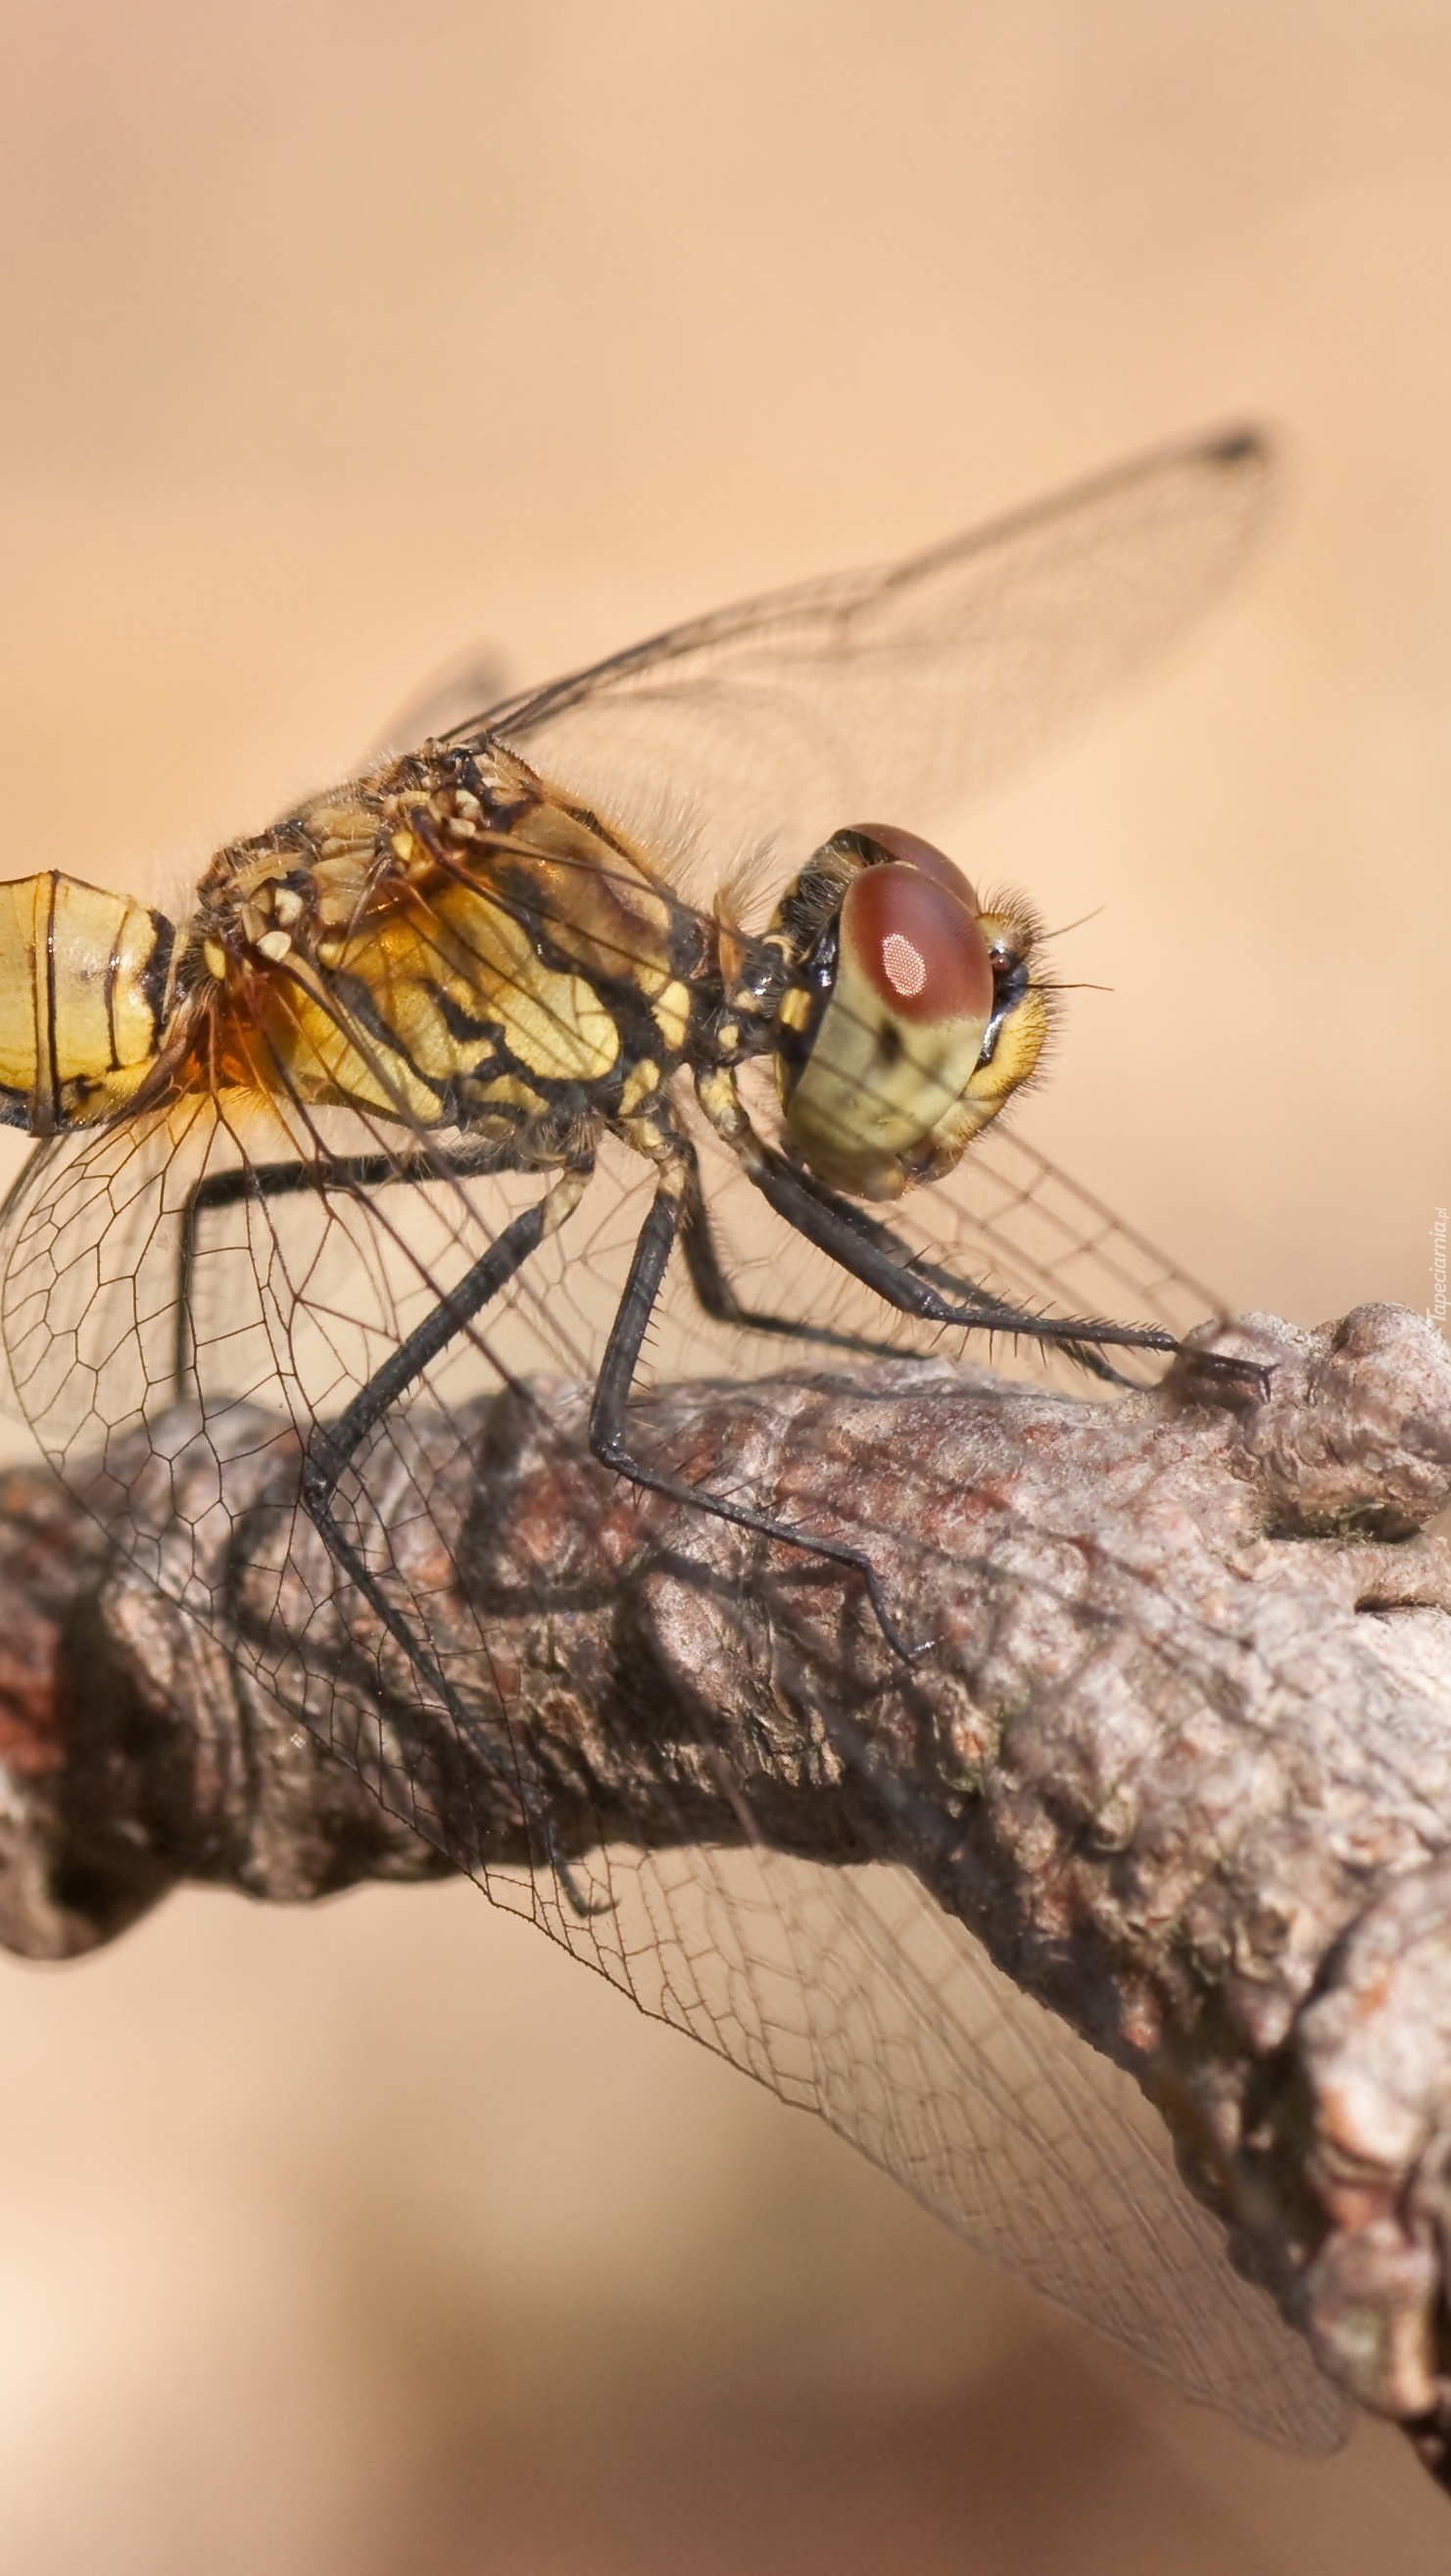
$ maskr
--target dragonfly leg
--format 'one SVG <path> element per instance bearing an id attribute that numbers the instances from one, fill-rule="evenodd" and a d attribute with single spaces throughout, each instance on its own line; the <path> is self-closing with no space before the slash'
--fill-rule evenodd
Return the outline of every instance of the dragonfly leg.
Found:
<path id="1" fill-rule="evenodd" d="M 681 1246 L 694 1295 L 703 1312 L 713 1321 L 866 1357 L 899 1359 L 904 1355 L 901 1344 L 748 1307 L 740 1300 L 724 1267 L 703 1200 L 687 1200 L 681 1225 Z M 860 1222 L 860 1231 L 898 1266 L 929 1282 L 961 1304 L 981 1305 L 983 1329 L 1005 1330 L 1003 1304 L 974 1284 L 917 1255 L 903 1239 L 847 1202 L 837 1202 L 837 1211 L 847 1222 Z M 1071 1357 L 1088 1372 L 1108 1383 L 1138 1390 L 1140 1382 L 1114 1367 L 1091 1346 L 1071 1344 Z"/>
<path id="2" fill-rule="evenodd" d="M 751 1122 L 730 1067 L 716 1067 L 696 1078 L 697 1099 L 709 1122 L 737 1156 L 757 1189 L 792 1228 L 896 1310 L 927 1322 L 1028 1338 L 1061 1348 L 1091 1372 L 1114 1383 L 1127 1383 L 1102 1354 L 1113 1347 L 1177 1355 L 1183 1347 L 1177 1336 L 1161 1328 L 1041 1314 L 997 1298 L 912 1250 L 878 1220 L 813 1180 L 764 1143 Z M 1196 1366 L 1254 1395 L 1264 1396 L 1267 1380 L 1264 1368 L 1223 1353 L 1196 1353 Z"/>
<path id="3" fill-rule="evenodd" d="M 1015 1307 L 912 1246 L 878 1218 L 815 1181 L 810 1175 L 782 1166 L 786 1178 L 890 1264 L 895 1274 L 905 1273 L 945 1297 L 955 1310 L 950 1320 L 965 1330 L 974 1325 L 990 1332 L 1032 1332 L 1034 1338 L 1054 1341 L 1088 1374 L 1131 1391 L 1141 1391 L 1141 1381 L 1114 1367 L 1094 1343 L 1099 1332 L 1130 1336 L 1130 1346 L 1175 1354 L 1182 1346 L 1172 1335 L 1152 1327 L 1084 1326 L 1085 1340 L 1053 1330 L 1055 1320 Z M 1209 1365 L 1238 1379 L 1253 1376 L 1258 1392 L 1262 1372 L 1232 1360 L 1212 1358 Z M 936 1322 L 945 1318 L 912 1305 L 904 1310 Z"/>
<path id="4" fill-rule="evenodd" d="M 913 1251 L 887 1228 L 804 1178 L 783 1160 L 762 1150 L 746 1164 L 753 1182 L 784 1220 L 852 1275 L 900 1311 L 927 1322 L 1029 1339 L 1061 1348 L 1093 1374 L 1115 1384 L 1130 1384 L 1103 1355 L 1109 1349 L 1143 1350 L 1176 1356 L 1184 1346 L 1168 1329 L 1038 1313 L 998 1299 Z M 1195 1366 L 1260 1398 L 1268 1391 L 1265 1368 L 1224 1353 L 1195 1353 Z"/>
<path id="5" fill-rule="evenodd" d="M 583 1194 L 593 1166 L 569 1168 L 547 1189 L 539 1201 L 505 1227 L 471 1269 L 406 1338 L 333 1423 L 315 1425 L 304 1456 L 300 1490 L 304 1507 L 335 1563 L 366 1602 L 428 1688 L 436 1693 L 461 1733 L 480 1745 L 488 1762 L 518 1798 L 526 1822 L 536 1830 L 561 1887 L 572 1907 L 584 1917 L 595 1909 L 578 1888 L 567 1862 L 557 1852 L 547 1818 L 519 1773 L 483 1741 L 438 1661 L 340 1524 L 334 1505 L 339 1483 L 362 1442 L 450 1344 L 512 1280 L 545 1238 L 562 1224 Z M 385 1177 L 400 1177 L 396 1164 Z"/>
<path id="6" fill-rule="evenodd" d="M 890 1647 L 906 1661 L 912 1654 L 885 1604 L 875 1566 L 863 1551 L 843 1542 L 823 1538 L 650 1466 L 633 1453 L 627 1433 L 629 1395 L 644 1339 L 682 1223 L 690 1188 L 688 1162 L 681 1156 L 666 1164 L 637 1242 L 627 1281 L 602 1359 L 590 1415 L 590 1447 L 596 1458 L 637 1486 L 704 1511 L 733 1526 L 845 1566 L 862 1575 L 875 1617 Z"/>

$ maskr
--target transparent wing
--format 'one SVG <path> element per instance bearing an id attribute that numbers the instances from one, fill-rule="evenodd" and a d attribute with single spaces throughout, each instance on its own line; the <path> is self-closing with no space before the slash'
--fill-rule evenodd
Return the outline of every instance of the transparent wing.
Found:
<path id="1" fill-rule="evenodd" d="M 583 1924 L 565 1909 L 550 1928 L 650 2012 L 705 2041 L 790 2102 L 817 2113 L 978 2248 L 1193 2396 L 1287 2447 L 1324 2451 L 1345 2437 L 1346 2408 L 1264 2297 L 1229 2269 L 1221 2231 L 1178 2182 L 1162 2127 L 1129 2080 L 997 1972 L 971 1937 L 906 1873 L 875 1866 L 840 1872 L 764 1850 L 695 1850 L 645 1856 L 613 1850 L 599 1857 L 593 1883 L 610 1894 L 614 1910 Z"/>
<path id="2" fill-rule="evenodd" d="M 512 1861 L 479 1860 L 482 1777 L 543 1782 L 540 1750 L 487 1626 L 459 1633 L 456 1581 L 478 1461 L 478 1410 L 500 1394 L 542 1408 L 541 1437 L 577 1460 L 584 1413 L 558 1387 L 586 1376 L 631 1250 L 649 1177 L 609 1160 L 596 1195 L 378 1433 L 346 1500 L 351 1532 L 476 1719 L 441 1754 L 422 1751 L 439 1712 L 399 1713 L 385 1742 L 340 1685 L 355 1628 L 348 1588 L 293 1525 L 249 1547 L 242 1595 L 230 1580 L 238 1471 L 273 1453 L 283 1470 L 316 1420 L 332 1420 L 378 1364 L 542 1187 L 539 1177 L 405 1178 L 403 1148 L 358 1120 L 323 1122 L 276 1104 L 197 1099 L 136 1125 L 40 1148 L 7 1216 L 4 1332 L 15 1380 L 42 1444 L 163 1590 L 227 1639 L 230 1649 L 500 1903 L 526 1914 L 653 2015 L 689 2032 L 794 2104 L 815 2111 L 984 2250 L 1158 2369 L 1273 2439 L 1323 2448 L 1342 2430 L 1340 2403 L 1264 2299 L 1230 2271 L 1218 2230 L 1182 2190 L 1133 2087 L 993 1971 L 971 1939 L 906 1875 L 880 1867 L 828 1868 L 772 1851 L 761 1834 L 733 1850 L 703 1844 L 688 1787 L 664 1761 L 653 1787 L 663 1847 L 648 1854 L 607 1842 L 578 1865 L 606 1909 L 582 1914 L 526 1842 Z M 997 1249 L 1012 1276 L 1046 1282 L 1077 1261 L 1200 1304 L 1200 1291 L 1022 1148 L 1012 1148 L 959 1240 Z M 392 1185 L 262 1194 L 263 1175 L 321 1152 L 397 1158 Z M 676 1297 L 664 1315 L 656 1374 L 705 1373 L 742 1347 Z M 755 1198 L 727 1210 L 737 1257 L 781 1282 L 791 1243 Z M 178 1268 L 199 1189 L 214 1196 L 191 1250 L 188 1331 L 177 1333 Z M 836 1282 L 839 1321 L 857 1292 Z M 235 1174 L 260 1184 L 227 1196 Z"/>
<path id="3" fill-rule="evenodd" d="M 922 829 L 1066 716 L 1155 655 L 1205 608 L 1235 567 L 1260 519 L 1270 478 L 1270 454 L 1257 432 L 1237 428 L 1166 447 L 905 562 L 780 591 L 692 622 L 492 710 L 453 739 L 501 735 L 553 781 L 643 840 L 689 853 L 698 888 L 769 848 L 785 873 L 845 822 L 885 817 Z"/>
<path id="4" fill-rule="evenodd" d="M 541 1175 L 466 1173 L 467 1139 L 411 1138 L 356 1118 L 226 1094 L 41 1148 L 11 1201 L 4 1227 L 4 1339 L 16 1389 L 45 1450 L 149 1573 L 454 1860 L 653 2012 L 829 2121 L 981 2246 L 1185 2386 L 1280 2439 L 1322 2446 L 1339 2430 L 1339 2405 L 1265 2302 L 1228 2270 L 1217 2231 L 1177 2185 L 1131 2088 L 1000 1978 L 914 1882 L 879 1867 L 824 1867 L 774 1851 L 738 1783 L 730 1833 L 703 1843 L 688 1782 L 664 1764 L 651 1784 L 661 1847 L 646 1856 L 606 1839 L 582 1863 L 608 1910 L 583 1915 L 541 1860 L 530 1822 L 550 1760 L 487 1620 L 457 1629 L 458 1580 L 478 1478 L 480 1423 L 502 1395 L 539 1413 L 541 1439 L 577 1469 L 584 1413 L 560 1382 L 589 1385 L 645 1211 L 649 1171 L 610 1146 L 586 1202 L 377 1428 L 337 1501 L 348 1540 L 432 1663 L 389 1659 L 389 1718 L 360 1717 L 345 1678 L 356 1653 L 356 1595 L 296 1520 L 232 1545 L 242 1474 L 273 1458 L 294 1495 L 296 1444 L 341 1410 L 540 1193 Z M 1254 521 L 1266 471 L 1258 443 L 1238 437 L 1167 451 L 914 564 L 791 593 L 707 620 L 502 711 L 492 720 L 551 776 L 639 830 L 698 799 L 697 849 L 714 869 L 772 835 L 789 861 L 854 813 L 897 811 L 916 821 L 1171 634 L 1221 579 Z M 909 1248 L 1024 1305 L 1156 1319 L 1180 1331 L 1214 1306 L 1211 1296 L 1016 1138 L 994 1134 L 900 1218 Z M 957 1337 L 907 1324 L 799 1242 L 702 1134 L 709 1206 L 739 1292 L 826 1335 L 864 1333 L 909 1352 L 953 1351 Z M 657 1380 L 777 1369 L 782 1345 L 707 1322 L 676 1282 L 659 1315 L 651 1361 Z M 513 1859 L 480 1861 L 479 1799 L 505 1781 L 524 1821 Z"/>

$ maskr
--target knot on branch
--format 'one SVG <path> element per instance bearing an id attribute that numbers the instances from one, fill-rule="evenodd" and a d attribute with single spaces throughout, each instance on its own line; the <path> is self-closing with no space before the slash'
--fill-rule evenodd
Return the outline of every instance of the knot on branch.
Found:
<path id="1" fill-rule="evenodd" d="M 1260 1483 L 1270 1526 L 1280 1535 L 1348 1535 L 1359 1532 L 1395 1539 L 1418 1531 L 1451 1500 L 1451 1420 L 1447 1399 L 1448 1353 L 1444 1340 L 1426 1321 L 1390 1304 L 1368 1302 L 1335 1325 L 1299 1332 L 1273 1319 L 1250 1316 L 1206 1336 L 1212 1347 L 1267 1361 L 1271 1370 L 1267 1396 L 1246 1420 L 1243 1445 Z"/>
<path id="2" fill-rule="evenodd" d="M 1440 2463 L 1446 2453 L 1447 2317 L 1445 2262 L 1451 2239 L 1451 1853 L 1394 1882 L 1346 1933 L 1327 1966 L 1321 1991 L 1301 2016 L 1296 2046 L 1313 2110 L 1309 2175 L 1331 2226 L 1306 2278 L 1306 2316 L 1317 2351 L 1336 2377 L 1367 2405 L 1421 2428 L 1424 2448 Z"/>

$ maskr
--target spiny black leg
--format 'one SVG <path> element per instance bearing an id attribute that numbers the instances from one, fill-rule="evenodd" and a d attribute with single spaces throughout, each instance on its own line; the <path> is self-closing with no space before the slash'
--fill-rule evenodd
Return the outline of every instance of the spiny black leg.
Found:
<path id="1" fill-rule="evenodd" d="M 915 1250 L 890 1227 L 855 1204 L 836 1195 L 803 1171 L 792 1175 L 815 1204 L 828 1209 L 867 1242 L 883 1251 L 894 1263 L 964 1307 L 983 1308 L 983 1329 L 1009 1329 L 1001 1323 L 1004 1302 L 932 1258 L 928 1252 Z M 1074 1362 L 1100 1381 L 1138 1392 L 1140 1382 L 1113 1367 L 1096 1348 L 1069 1341 L 1061 1345 Z M 1260 1376 L 1255 1370 L 1215 1355 L 1215 1364 L 1237 1376 Z M 895 1346 L 867 1344 L 866 1349 L 899 1356 Z"/>
<path id="2" fill-rule="evenodd" d="M 882 1600 L 877 1572 L 864 1552 L 843 1543 L 821 1538 L 646 1465 L 633 1454 L 626 1436 L 628 1400 L 641 1349 L 681 1222 L 689 1181 L 676 1167 L 662 1179 L 639 1236 L 621 1302 L 612 1325 L 596 1383 L 589 1424 L 590 1447 L 595 1457 L 640 1487 L 700 1509 L 732 1525 L 848 1567 L 862 1575 L 876 1619 L 892 1650 L 908 1661 L 913 1651 L 905 1644 Z"/>
<path id="3" fill-rule="evenodd" d="M 906 1313 L 963 1328 L 1027 1335 L 1054 1343 L 1088 1373 L 1106 1383 L 1139 1392 L 1140 1382 L 1114 1367 L 1095 1344 L 1101 1339 L 1175 1355 L 1183 1347 L 1173 1335 L 1156 1329 L 1047 1317 L 1012 1305 L 907 1243 L 886 1224 L 776 1154 L 767 1154 L 753 1138 L 754 1151 L 741 1152 L 741 1133 L 717 1121 L 737 1150 L 751 1178 L 794 1229 L 808 1235 L 840 1265 Z M 696 1183 L 695 1204 L 688 1200 L 682 1230 L 683 1247 L 698 1302 L 713 1320 L 824 1344 L 875 1357 L 901 1357 L 900 1346 L 742 1307 L 724 1273 Z M 1265 1370 L 1225 1354 L 1197 1354 L 1197 1364 L 1262 1394 L 1267 1385 Z M 906 1296 L 890 1295 L 874 1262 L 870 1277 L 842 1248 L 842 1240 L 854 1237 L 908 1283 Z M 819 1210 L 843 1230 L 828 1243 L 797 1212 L 798 1205 Z M 913 1293 L 913 1281 L 939 1293 L 949 1304 L 930 1304 Z M 790 1207 L 773 1195 L 772 1178 L 793 1195 Z"/>
<path id="4" fill-rule="evenodd" d="M 1182 1347 L 1169 1331 L 1093 1319 L 1044 1316 L 996 1299 L 964 1282 L 961 1296 L 944 1294 L 930 1262 L 920 1262 L 883 1227 L 806 1183 L 790 1166 L 773 1156 L 763 1156 L 746 1164 L 751 1178 L 771 1206 L 799 1233 L 898 1310 L 928 1322 L 1020 1336 L 1063 1347 L 1076 1358 L 1107 1348 L 1143 1349 L 1175 1356 Z M 1264 1368 L 1223 1354 L 1196 1354 L 1197 1365 L 1263 1391 Z"/>
<path id="5" fill-rule="evenodd" d="M 498 1236 L 483 1256 L 381 1366 L 334 1423 L 314 1426 L 304 1457 L 301 1480 L 302 1503 L 332 1557 L 428 1687 L 435 1691 L 461 1733 L 478 1742 L 487 1762 L 519 1800 L 526 1822 L 538 1832 L 547 1857 L 572 1908 L 584 1918 L 597 1909 L 580 1893 L 569 1866 L 555 1850 L 552 1831 L 530 1788 L 471 1726 L 468 1714 L 439 1664 L 339 1524 L 333 1506 L 338 1484 L 357 1448 L 428 1367 L 517 1274 L 545 1236 L 566 1215 L 588 1179 L 588 1170 L 568 1173 Z"/>

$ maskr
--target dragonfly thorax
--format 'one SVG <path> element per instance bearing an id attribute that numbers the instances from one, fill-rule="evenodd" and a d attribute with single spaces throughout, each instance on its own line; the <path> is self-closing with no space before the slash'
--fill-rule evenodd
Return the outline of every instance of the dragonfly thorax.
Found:
<path id="1" fill-rule="evenodd" d="M 1039 1062 L 1047 1026 L 1048 998 L 1031 971 L 1038 924 L 1016 900 L 985 910 L 963 874 L 935 847 L 893 826 L 867 825 L 841 831 L 819 850 L 780 904 L 765 940 L 790 962 L 775 1010 L 773 1044 L 786 1144 L 820 1181 L 868 1199 L 893 1199 L 915 1183 L 944 1175 Z"/>
<path id="2" fill-rule="evenodd" d="M 628 1119 L 679 1068 L 709 952 L 709 924 L 655 885 L 629 849 L 591 815 L 560 800 L 503 748 L 463 756 L 432 745 L 300 809 L 259 839 L 222 852 L 205 878 L 181 980 L 208 1035 L 210 1075 L 232 1087 L 355 1112 L 429 1133 L 455 1128 L 502 1162 L 534 1167 L 568 1158 L 592 1130 Z"/>

